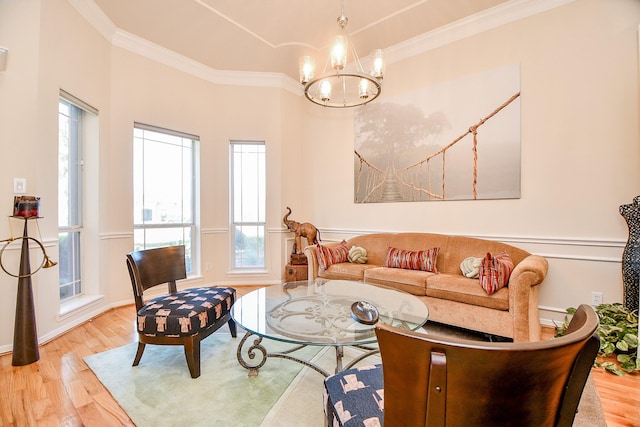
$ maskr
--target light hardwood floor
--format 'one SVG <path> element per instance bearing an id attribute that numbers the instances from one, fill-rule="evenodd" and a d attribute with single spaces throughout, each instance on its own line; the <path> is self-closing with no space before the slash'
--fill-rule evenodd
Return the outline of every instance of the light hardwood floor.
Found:
<path id="1" fill-rule="evenodd" d="M 11 354 L 0 356 L 0 427 L 19 426 L 132 426 L 133 423 L 83 361 L 83 357 L 137 341 L 134 329 L 135 309 L 132 305 L 113 309 L 40 346 L 40 360 L 30 365 L 19 367 L 11 367 Z M 628 375 L 621 378 L 594 368 L 592 373 L 603 407 L 608 426 L 613 427 L 629 426 L 640 427 L 640 374 Z M 243 294 L 257 287 L 237 286 L 238 293 Z M 543 339 L 553 336 L 552 328 L 544 328 Z"/>

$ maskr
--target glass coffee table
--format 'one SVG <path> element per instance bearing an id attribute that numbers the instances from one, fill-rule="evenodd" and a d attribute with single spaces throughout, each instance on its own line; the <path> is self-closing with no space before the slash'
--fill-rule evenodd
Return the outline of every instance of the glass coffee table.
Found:
<path id="1" fill-rule="evenodd" d="M 297 356 L 295 352 L 309 346 L 334 347 L 336 354 L 336 372 L 351 368 L 360 361 L 378 352 L 374 325 L 367 325 L 356 321 L 351 314 L 351 305 L 357 301 L 365 301 L 375 306 L 379 313 L 379 321 L 393 326 L 414 330 L 421 328 L 428 320 L 428 310 L 425 304 L 415 296 L 395 289 L 354 281 L 317 279 L 313 281 L 302 281 L 270 286 L 253 291 L 239 298 L 232 307 L 231 314 L 236 324 L 247 331 L 237 347 L 237 356 L 239 364 L 249 370 L 249 376 L 257 375 L 259 370 L 270 357 L 282 358 L 298 362 L 315 370 L 326 377 L 331 374 L 310 361 Z M 270 352 L 263 344 L 263 338 L 293 344 L 291 348 L 284 351 Z M 344 347 L 359 348 L 363 353 L 343 366 Z"/>

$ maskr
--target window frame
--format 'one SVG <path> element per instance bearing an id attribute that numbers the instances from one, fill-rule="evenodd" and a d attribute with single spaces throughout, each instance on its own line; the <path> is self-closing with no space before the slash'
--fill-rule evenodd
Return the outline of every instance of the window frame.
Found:
<path id="1" fill-rule="evenodd" d="M 201 268 L 199 257 L 199 150 L 200 138 L 195 135 L 151 125 L 135 122 L 133 128 L 133 174 L 134 178 L 133 199 L 133 210 L 134 250 L 146 249 L 159 246 L 149 244 L 146 235 L 149 230 L 167 230 L 174 229 L 181 233 L 182 237 L 178 244 L 184 244 L 190 237 L 190 245 L 186 244 L 187 248 L 187 273 L 189 277 L 200 274 Z M 184 179 L 184 156 L 185 148 L 189 149 L 191 154 L 189 162 L 189 168 L 192 172 L 188 180 L 182 180 L 183 184 L 188 182 L 190 187 L 189 206 L 191 221 L 184 222 L 184 214 L 182 210 L 182 222 L 146 222 L 144 212 L 140 216 L 141 222 L 137 221 L 136 209 L 139 202 L 137 198 L 136 179 L 136 141 L 139 137 L 135 135 L 137 130 L 142 131 L 142 138 L 143 146 L 142 151 L 143 171 L 145 166 L 144 147 L 145 142 L 160 143 L 160 141 L 144 137 L 145 132 L 153 132 L 169 138 L 174 137 L 190 141 L 190 146 L 186 148 L 183 140 L 181 143 L 183 155 L 180 159 L 182 175 Z M 142 197 L 142 210 L 146 210 L 144 191 L 144 171 L 141 175 Z M 145 236 L 142 245 L 136 237 L 141 230 Z M 181 210 L 184 208 L 184 186 L 180 195 Z"/>
<path id="2" fill-rule="evenodd" d="M 230 171 L 229 210 L 230 219 L 229 262 L 231 271 L 238 272 L 262 272 L 266 271 L 267 261 L 267 231 L 266 214 L 267 200 L 266 141 L 241 140 L 230 140 L 230 158 L 229 167 Z M 259 207 L 257 216 L 258 220 L 250 221 L 236 220 L 236 208 L 238 201 L 238 197 L 243 197 L 236 194 L 236 170 L 237 166 L 234 159 L 235 149 L 238 146 L 262 146 L 261 160 L 262 170 L 257 183 L 258 188 L 257 193 Z M 260 248 L 256 248 L 256 253 L 262 255 L 262 257 L 250 258 L 245 259 L 261 260 L 263 264 L 253 266 L 239 265 L 236 250 L 237 226 L 255 227 L 261 229 L 262 239 L 262 244 Z"/>
<path id="3" fill-rule="evenodd" d="M 85 219 L 86 204 L 85 189 L 86 185 L 85 164 L 85 149 L 88 115 L 98 116 L 97 109 L 69 93 L 61 89 L 59 93 L 58 104 L 58 192 L 62 191 L 60 175 L 62 148 L 61 143 L 63 132 L 61 125 L 61 116 L 66 115 L 68 122 L 68 153 L 66 168 L 68 169 L 66 187 L 62 192 L 67 195 L 66 199 L 67 203 L 64 208 L 60 205 L 64 198 L 58 193 L 58 221 L 59 277 L 58 282 L 60 303 L 64 303 L 81 296 L 86 292 L 84 281 L 84 267 Z M 62 283 L 65 266 L 65 262 L 70 263 L 66 267 L 70 274 L 69 279 Z M 71 293 L 63 297 L 63 288 L 71 288 Z M 69 114 L 63 114 L 62 109 L 63 104 L 69 109 Z M 66 211 L 65 224 L 60 224 Z M 66 247 L 64 242 L 69 242 L 70 246 Z M 65 258 L 64 251 L 69 251 Z M 63 240 L 62 235 L 67 235 Z"/>

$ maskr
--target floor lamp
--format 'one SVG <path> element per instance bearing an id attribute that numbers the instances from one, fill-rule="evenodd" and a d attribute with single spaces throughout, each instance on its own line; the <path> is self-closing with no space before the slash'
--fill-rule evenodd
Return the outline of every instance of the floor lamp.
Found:
<path id="1" fill-rule="evenodd" d="M 39 352 L 35 312 L 31 276 L 43 268 L 49 268 L 58 264 L 49 258 L 41 241 L 28 235 L 28 224 L 30 220 L 35 220 L 37 225 L 38 206 L 29 210 L 19 209 L 25 205 L 18 204 L 17 197 L 14 206 L 14 214 L 9 220 L 11 225 L 11 218 L 22 219 L 24 223 L 23 236 L 16 238 L 12 237 L 0 241 L 5 243 L 0 252 L 0 268 L 10 276 L 18 278 L 18 285 L 16 305 L 13 347 L 12 366 L 21 366 L 30 364 L 39 360 Z M 21 254 L 19 271 L 17 275 L 8 271 L 2 262 L 2 255 L 9 244 L 16 240 L 22 240 Z M 43 259 L 40 265 L 33 272 L 31 271 L 29 245 L 30 240 L 35 243 L 42 249 Z"/>

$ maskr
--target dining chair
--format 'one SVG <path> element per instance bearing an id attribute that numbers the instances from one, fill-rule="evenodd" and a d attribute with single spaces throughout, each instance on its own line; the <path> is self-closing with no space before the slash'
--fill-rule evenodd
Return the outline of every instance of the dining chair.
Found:
<path id="1" fill-rule="evenodd" d="M 127 264 L 132 284 L 137 315 L 138 346 L 133 365 L 137 367 L 147 344 L 168 345 L 184 345 L 184 351 L 191 378 L 200 377 L 200 342 L 227 322 L 232 336 L 236 337 L 236 325 L 229 313 L 236 297 L 236 289 L 229 287 L 197 287 L 177 290 L 176 280 L 186 279 L 185 246 L 172 246 L 138 251 L 127 254 Z M 143 297 L 145 292 L 151 288 L 164 284 L 168 284 L 168 292 L 151 298 L 145 301 Z"/>
<path id="2" fill-rule="evenodd" d="M 599 339 L 596 331 L 599 321 L 592 307 L 582 304 L 573 316 L 565 336 L 536 342 L 519 343 L 503 342 L 481 342 L 414 332 L 378 323 L 375 328 L 383 364 L 350 369 L 325 379 L 325 410 L 328 426 L 429 426 L 557 426 L 568 427 L 572 425 L 584 387 L 599 348 Z"/>

